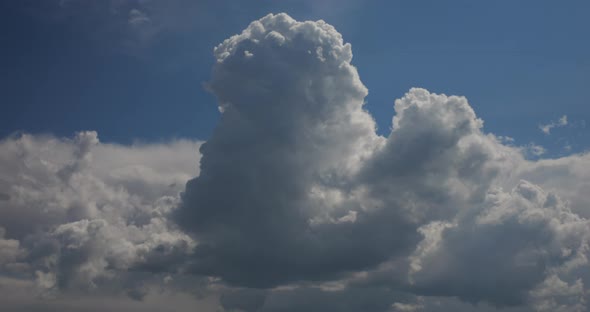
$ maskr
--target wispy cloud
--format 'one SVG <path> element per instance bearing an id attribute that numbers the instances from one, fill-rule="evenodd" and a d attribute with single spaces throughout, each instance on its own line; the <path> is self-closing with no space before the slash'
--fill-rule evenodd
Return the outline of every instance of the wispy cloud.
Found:
<path id="1" fill-rule="evenodd" d="M 546 153 L 546 149 L 542 146 L 532 143 L 530 143 L 524 147 L 524 150 L 525 154 L 530 155 L 537 157 L 538 157 Z"/>
<path id="2" fill-rule="evenodd" d="M 128 24 L 132 26 L 137 27 L 151 22 L 151 20 L 147 15 L 147 14 L 137 9 L 132 9 L 129 13 L 129 15 Z"/>
<path id="3" fill-rule="evenodd" d="M 550 134 L 552 129 L 555 128 L 563 127 L 567 125 L 568 125 L 568 120 L 566 115 L 564 115 L 556 121 L 552 121 L 547 124 L 541 125 L 539 127 L 542 132 L 548 135 Z"/>
<path id="4" fill-rule="evenodd" d="M 54 22 L 66 23 L 70 26 L 82 29 L 86 38 L 90 38 L 98 47 L 107 47 L 116 51 L 131 54 L 140 54 L 143 50 L 159 43 L 161 38 L 188 29 L 204 28 L 211 26 L 214 19 L 204 13 L 204 8 L 210 6 L 210 2 L 204 1 L 190 1 L 176 0 L 164 1 L 142 0 L 113 0 L 95 1 L 73 0 L 47 0 L 43 6 L 30 4 L 26 11 L 36 12 L 35 17 L 40 16 Z"/>

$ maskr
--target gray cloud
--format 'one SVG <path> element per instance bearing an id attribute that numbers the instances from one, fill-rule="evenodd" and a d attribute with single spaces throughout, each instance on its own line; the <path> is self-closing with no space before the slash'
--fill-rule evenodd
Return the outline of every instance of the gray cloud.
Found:
<path id="1" fill-rule="evenodd" d="M 552 129 L 558 127 L 563 127 L 567 125 L 568 125 L 568 120 L 566 115 L 561 116 L 557 121 L 552 121 L 547 124 L 545 124 L 539 125 L 539 129 L 545 134 L 548 135 L 550 134 Z"/>
<path id="2" fill-rule="evenodd" d="M 242 33 L 231 37 L 213 49 L 216 61 L 208 88 L 216 95 L 222 116 L 211 138 L 204 144 L 189 141 L 127 146 L 101 143 L 95 132 L 80 132 L 72 139 L 27 135 L 5 138 L 0 143 L 0 289 L 11 289 L 11 295 L 0 295 L 12 310 L 39 310 L 80 310 L 104 299 L 106 310 L 169 310 L 157 300 L 179 305 L 177 310 L 198 306 L 200 311 L 495 311 L 585 311 L 588 297 L 590 237 L 588 189 L 590 159 L 584 154 L 555 159 L 527 160 L 526 148 L 512 146 L 507 139 L 483 132 L 483 123 L 464 97 L 435 94 L 421 88 L 413 88 L 394 103 L 393 129 L 387 137 L 377 135 L 373 119 L 363 106 L 367 91 L 352 63 L 351 47 L 333 27 L 323 22 L 298 22 L 284 14 L 270 15 L 250 24 Z"/>
<path id="3" fill-rule="evenodd" d="M 510 193 L 499 190 L 489 192 L 482 205 L 458 217 L 453 224 L 432 223 L 422 229 L 425 239 L 418 248 L 412 260 L 411 280 L 420 292 L 429 294 L 458 296 L 472 302 L 487 301 L 499 306 L 521 304 L 528 299 L 529 292 L 538 293 L 537 287 L 544 287 L 545 282 L 555 280 L 562 281 L 560 277 L 576 282 L 576 269 L 587 266 L 588 241 L 590 237 L 590 225 L 588 221 L 576 215 L 558 198 L 553 194 L 544 192 L 541 188 L 526 181 L 521 181 Z M 583 290 L 577 295 L 584 296 Z"/>
<path id="4" fill-rule="evenodd" d="M 202 146 L 201 177 L 188 182 L 181 207 L 177 212 L 177 220 L 185 229 L 195 233 L 200 243 L 195 271 L 223 276 L 226 280 L 249 286 L 273 286 L 292 280 L 318 277 L 377 263 L 388 255 L 364 242 L 364 238 L 357 235 L 379 235 L 376 231 L 359 232 L 347 222 L 325 222 L 312 219 L 326 213 L 331 206 L 337 209 L 333 214 L 343 216 L 350 212 L 332 202 L 332 196 L 340 197 L 353 208 L 357 208 L 352 194 L 346 194 L 347 181 L 359 170 L 360 163 L 383 141 L 375 133 L 375 123 L 362 106 L 367 91 L 360 81 L 355 68 L 349 64 L 352 56 L 349 44 L 344 44 L 341 35 L 331 26 L 323 22 L 297 22 L 285 15 L 270 15 L 253 23 L 241 34 L 227 40 L 215 49 L 217 59 L 210 88 L 218 98 L 223 114 L 214 135 Z M 362 254 L 372 253 L 376 256 L 348 257 L 351 248 Z M 332 231 L 345 235 L 338 238 Z"/>

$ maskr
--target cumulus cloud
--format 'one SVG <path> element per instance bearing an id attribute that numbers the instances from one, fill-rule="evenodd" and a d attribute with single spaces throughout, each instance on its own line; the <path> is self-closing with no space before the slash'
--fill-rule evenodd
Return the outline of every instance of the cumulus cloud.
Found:
<path id="1" fill-rule="evenodd" d="M 555 159 L 530 160 L 527 148 L 514 146 L 509 139 L 484 132 L 484 125 L 465 97 L 432 93 L 415 87 L 394 102 L 391 134 L 378 136 L 373 118 L 363 107 L 367 91 L 352 63 L 351 47 L 333 27 L 324 22 L 298 22 L 285 14 L 269 15 L 251 23 L 243 32 L 225 40 L 214 49 L 215 63 L 208 87 L 217 98 L 221 117 L 211 137 L 203 144 L 188 141 L 128 146 L 100 143 L 95 132 L 81 132 L 73 139 L 26 135 L 7 138 L 0 142 L 0 247 L 0 269 L 5 282 L 31 289 L 46 297 L 98 294 L 119 300 L 149 301 L 155 298 L 183 298 L 189 292 L 206 303 L 202 311 L 491 311 L 585 311 L 588 298 L 590 210 L 586 192 L 590 178 L 588 154 Z"/>
<path id="2" fill-rule="evenodd" d="M 577 269 L 588 265 L 587 259 L 590 223 L 572 212 L 560 199 L 553 194 L 544 192 L 541 188 L 526 181 L 522 181 L 509 193 L 498 190 L 489 192 L 478 212 L 470 211 L 459 217 L 454 224 L 442 225 L 438 224 L 428 225 L 422 232 L 425 237 L 426 248 L 418 248 L 414 261 L 420 263 L 412 267 L 411 275 L 413 284 L 424 293 L 440 295 L 457 295 L 471 302 L 488 301 L 499 306 L 522 303 L 536 286 L 558 277 L 554 274 L 562 275 L 574 280 L 573 283 L 582 283 L 575 280 Z"/>
<path id="3" fill-rule="evenodd" d="M 543 159 L 532 162 L 526 162 L 520 165 L 514 176 L 520 179 L 525 179 L 534 183 L 558 195 L 567 202 L 569 208 L 577 214 L 587 219 L 590 218 L 590 199 L 586 193 L 590 186 L 590 168 L 588 165 L 590 162 L 590 154 L 585 153 L 554 159 Z"/>
<path id="4" fill-rule="evenodd" d="M 274 286 L 288 281 L 332 275 L 341 271 L 375 263 L 387 256 L 379 248 L 365 244 L 362 235 L 378 235 L 373 230 L 350 226 L 354 222 L 328 222 L 359 208 L 355 202 L 360 194 L 346 185 L 360 169 L 360 165 L 384 140 L 375 134 L 375 123 L 362 106 L 367 91 L 360 81 L 355 68 L 350 65 L 351 49 L 333 27 L 323 22 L 296 22 L 285 14 L 268 16 L 251 24 L 242 34 L 234 36 L 214 49 L 217 60 L 209 87 L 218 98 L 223 114 L 213 135 L 202 147 L 201 177 L 189 182 L 176 218 L 183 228 L 196 234 L 201 244 L 197 251 L 196 272 L 211 273 L 245 286 Z M 352 247 L 365 256 L 347 257 L 348 250 Z M 342 229 L 349 232 L 340 238 L 330 233 Z M 365 218 L 357 214 L 356 223 Z M 243 52 L 248 50 L 252 55 L 248 57 Z"/>
<path id="5" fill-rule="evenodd" d="M 177 204 L 182 186 L 190 176 L 198 175 L 198 142 L 178 141 L 165 144 L 126 146 L 99 143 L 96 132 L 79 132 L 74 139 L 65 139 L 48 136 L 34 136 L 26 134 L 0 140 L 0 188 L 5 196 L 0 202 L 0 266 L 2 273 L 24 281 L 35 281 L 38 292 L 50 295 L 59 289 L 95 289 L 100 284 L 119 277 L 119 272 L 164 259 L 171 261 L 175 256 L 189 252 L 196 242 L 176 228 L 166 217 Z"/>

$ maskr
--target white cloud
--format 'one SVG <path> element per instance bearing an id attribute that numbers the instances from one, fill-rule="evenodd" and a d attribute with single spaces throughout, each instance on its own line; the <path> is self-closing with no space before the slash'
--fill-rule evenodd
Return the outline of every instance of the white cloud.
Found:
<path id="1" fill-rule="evenodd" d="M 561 127 L 568 125 L 568 120 L 566 115 L 564 115 L 556 121 L 552 121 L 549 123 L 544 125 L 540 125 L 539 127 L 543 133 L 547 134 L 548 135 L 550 134 L 552 129 L 554 128 Z"/>
<path id="2" fill-rule="evenodd" d="M 529 143 L 529 144 L 525 146 L 522 148 L 524 153 L 527 155 L 529 155 L 535 157 L 539 157 L 546 153 L 547 151 L 544 147 L 533 143 Z"/>
<path id="3" fill-rule="evenodd" d="M 0 217 L 2 229 L 0 263 L 7 270 L 17 271 L 24 277 L 36 274 L 39 287 L 51 292 L 53 287 L 88 289 L 96 288 L 101 279 L 108 279 L 131 267 L 188 252 L 196 243 L 177 229 L 166 217 L 177 204 L 179 194 L 185 181 L 198 173 L 198 142 L 180 141 L 163 144 L 124 146 L 99 143 L 96 132 L 82 132 L 77 134 L 74 140 L 43 136 L 22 135 L 0 141 L 0 185 L 5 198 L 0 203 Z"/>
<path id="4" fill-rule="evenodd" d="M 508 311 L 584 310 L 588 295 L 589 272 L 590 204 L 586 195 L 590 178 L 590 158 L 583 154 L 548 160 L 527 160 L 527 152 L 541 155 L 542 147 L 513 147 L 512 140 L 484 132 L 483 123 L 465 97 L 431 93 L 423 88 L 413 88 L 394 103 L 393 129 L 388 136 L 377 135 L 374 120 L 363 107 L 367 91 L 352 63 L 352 48 L 333 27 L 324 22 L 299 22 L 284 14 L 270 15 L 252 23 L 243 31 L 214 48 L 215 62 L 210 88 L 220 102 L 221 118 L 210 139 L 205 143 L 186 141 L 128 146 L 100 143 L 95 132 L 81 132 L 73 139 L 28 135 L 0 140 L 0 278 L 0 282 L 53 297 L 61 303 L 77 296 L 88 305 L 102 295 L 113 310 L 146 307 L 129 299 L 146 302 L 183 300 L 189 306 L 196 300 L 185 295 L 192 291 L 208 301 L 202 311 L 369 311 L 493 311 L 495 307 Z M 566 116 L 548 129 L 567 124 Z"/>

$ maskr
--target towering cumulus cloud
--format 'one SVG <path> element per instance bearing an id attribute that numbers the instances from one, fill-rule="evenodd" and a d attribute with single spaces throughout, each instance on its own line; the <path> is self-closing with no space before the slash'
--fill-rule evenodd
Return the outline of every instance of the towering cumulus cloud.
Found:
<path id="1" fill-rule="evenodd" d="M 188 183 L 175 220 L 198 241 L 191 269 L 194 273 L 217 276 L 231 285 L 258 288 L 332 282 L 342 291 L 360 283 L 427 296 L 453 296 L 469 302 L 486 302 L 499 307 L 534 303 L 538 309 L 552 310 L 570 303 L 581 310 L 586 295 L 582 280 L 574 279 L 579 269 L 586 270 L 589 228 L 587 220 L 576 215 L 559 196 L 517 177 L 520 168 L 530 166 L 520 149 L 502 145 L 493 135 L 482 133 L 483 120 L 478 119 L 465 98 L 433 94 L 423 89 L 413 89 L 395 103 L 393 129 L 388 138 L 378 136 L 372 119 L 362 106 L 367 92 L 351 62 L 351 48 L 333 27 L 323 22 L 298 22 L 283 14 L 266 16 L 215 48 L 216 61 L 210 88 L 219 100 L 221 119 L 212 137 L 202 146 L 201 175 Z M 553 298 L 551 287 L 561 287 L 569 290 Z"/>
<path id="2" fill-rule="evenodd" d="M 229 38 L 214 49 L 215 61 L 209 88 L 217 98 L 221 117 L 211 137 L 200 146 L 200 167 L 197 171 L 199 143 L 185 141 L 129 147 L 100 143 L 95 132 L 80 132 L 73 140 L 29 135 L 4 139 L 0 144 L 0 286 L 15 285 L 61 301 L 74 296 L 113 296 L 112 307 L 123 301 L 122 293 L 139 302 L 169 301 L 201 311 L 486 311 L 586 311 L 589 298 L 590 210 L 587 190 L 590 184 L 590 155 L 581 154 L 555 159 L 527 160 L 525 147 L 510 145 L 484 130 L 483 124 L 465 98 L 434 93 L 414 87 L 394 103 L 391 133 L 386 137 L 377 134 L 374 119 L 362 108 L 367 91 L 352 63 L 351 47 L 333 27 L 323 22 L 297 22 L 285 14 L 269 15 L 251 23 L 242 33 Z"/>

